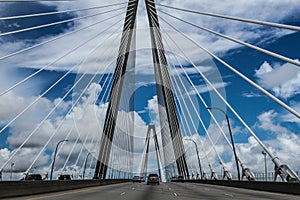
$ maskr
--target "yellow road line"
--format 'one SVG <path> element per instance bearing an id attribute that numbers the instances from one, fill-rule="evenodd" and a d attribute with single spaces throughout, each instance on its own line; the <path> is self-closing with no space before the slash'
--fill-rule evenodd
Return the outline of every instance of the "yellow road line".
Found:
<path id="1" fill-rule="evenodd" d="M 78 189 L 74 191 L 65 192 L 57 194 L 47 195 L 41 196 L 39 197 L 29 198 L 26 200 L 39 200 L 48 198 L 59 197 L 61 196 L 73 194 L 86 192 L 88 191 L 95 190 L 99 188 L 105 188 L 113 185 L 101 185 L 103 186 L 99 185 L 101 186 L 90 187 L 92 188 L 80 189 Z"/>
<path id="2" fill-rule="evenodd" d="M 58 194 L 48 195 L 37 197 L 26 199 L 29 200 L 38 200 L 42 199 L 49 198 L 57 197 L 67 195 L 79 193 L 86 192 L 88 191 L 98 189 L 96 188 L 101 187 L 99 186 L 97 187 L 96 187 L 85 189 L 81 189 L 79 190 L 66 192 Z"/>

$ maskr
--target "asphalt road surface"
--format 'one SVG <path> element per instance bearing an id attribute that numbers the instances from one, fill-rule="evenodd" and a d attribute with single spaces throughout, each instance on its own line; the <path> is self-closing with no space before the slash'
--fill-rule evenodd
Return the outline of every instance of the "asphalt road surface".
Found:
<path id="1" fill-rule="evenodd" d="M 291 195 L 258 191 L 211 185 L 191 183 L 162 183 L 159 185 L 147 185 L 144 183 L 126 183 L 124 184 L 109 185 L 103 186 L 86 188 L 82 189 L 74 190 L 30 196 L 14 198 L 10 199 L 19 200 L 94 200 L 157 200 L 181 200 L 179 199 L 188 200 L 211 200 L 241 199 L 272 200 L 300 200 L 300 196 Z"/>

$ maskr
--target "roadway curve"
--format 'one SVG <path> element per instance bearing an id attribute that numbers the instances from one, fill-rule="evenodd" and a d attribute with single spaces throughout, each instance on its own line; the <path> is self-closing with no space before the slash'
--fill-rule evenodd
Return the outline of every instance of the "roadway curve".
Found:
<path id="1" fill-rule="evenodd" d="M 162 183 L 159 185 L 147 185 L 144 183 L 123 183 L 125 184 L 120 184 L 101 186 L 75 190 L 30 196 L 14 198 L 10 199 L 19 200 L 63 200 L 67 199 L 78 200 L 116 200 L 120 199 L 137 200 L 174 200 L 178 199 L 187 200 L 199 200 L 203 199 L 207 200 L 211 199 L 213 200 L 220 199 L 247 199 L 272 200 L 276 199 L 287 200 L 300 200 L 300 196 L 266 192 L 220 186 L 192 183 Z"/>

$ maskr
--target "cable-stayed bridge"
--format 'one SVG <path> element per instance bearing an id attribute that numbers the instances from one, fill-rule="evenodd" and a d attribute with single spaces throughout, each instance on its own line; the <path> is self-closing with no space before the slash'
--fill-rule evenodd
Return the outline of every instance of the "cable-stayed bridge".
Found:
<path id="1" fill-rule="evenodd" d="M 279 187 L 286 182 L 298 186 L 299 154 L 299 66 L 299 19 L 292 16 L 300 5 L 296 3 L 289 11 L 272 18 L 270 13 L 260 16 L 240 15 L 246 9 L 228 2 L 233 10 L 223 10 L 216 6 L 207 11 L 209 3 L 187 2 L 183 3 L 162 1 L 138 0 L 108 2 L 72 1 L 1 1 L 1 51 L 0 122 L 1 150 L 0 173 L 3 184 L 24 184 L 27 180 L 42 178 L 41 184 L 57 184 L 56 179 L 73 179 L 78 184 L 90 179 L 95 181 L 83 183 L 90 186 L 105 180 L 127 181 L 136 176 L 147 178 L 148 174 L 157 173 L 163 183 L 161 193 L 193 199 L 203 193 L 213 198 L 225 195 L 218 186 L 207 186 L 205 191 L 198 191 L 195 182 L 219 184 L 222 179 L 221 184 L 251 182 Z M 137 198 L 132 192 L 137 189 L 139 197 L 159 190 L 151 186 L 125 184 L 120 186 L 105 186 L 109 191 L 103 196 L 110 196 L 110 190 L 130 190 L 132 197 Z M 267 4 L 272 12 L 281 6 L 285 9 L 286 3 Z M 255 13 L 251 8 L 261 8 L 257 12 L 267 11 L 254 3 L 247 5 L 250 13 Z M 239 198 L 248 198 L 253 192 L 238 191 Z M 183 185 L 168 183 L 173 180 L 190 182 Z M 118 198 L 127 194 L 121 191 Z M 193 196 L 188 196 L 188 191 L 192 191 Z M 161 194 L 152 194 L 156 199 Z M 232 11 L 235 15 L 224 14 Z M 293 198 L 283 196 L 279 198 Z"/>

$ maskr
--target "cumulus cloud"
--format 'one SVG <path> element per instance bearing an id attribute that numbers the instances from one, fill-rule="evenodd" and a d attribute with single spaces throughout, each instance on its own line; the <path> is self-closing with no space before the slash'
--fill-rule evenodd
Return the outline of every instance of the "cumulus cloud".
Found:
<path id="1" fill-rule="evenodd" d="M 158 2 L 165 4 L 184 8 L 223 14 L 227 14 L 229 9 L 232 15 L 251 18 L 258 15 L 260 20 L 266 20 L 279 22 L 287 18 L 297 11 L 298 5 L 297 1 L 281 2 L 268 1 L 260 2 L 262 1 L 249 2 L 245 0 L 237 2 L 228 0 L 223 2 L 216 1 L 200 3 L 195 1 L 187 2 L 165 1 Z M 116 26 L 99 37 L 88 43 L 58 62 L 48 67 L 49 69 L 62 70 L 70 69 L 73 66 L 81 62 L 82 58 L 86 57 L 84 68 L 79 69 L 80 71 L 88 69 L 93 72 L 103 66 L 115 60 L 118 50 L 123 21 L 121 20 Z M 51 62 L 73 48 L 74 48 L 86 39 L 91 38 L 114 22 L 118 21 L 122 17 L 118 17 L 113 20 L 104 22 L 98 25 L 61 39 L 55 42 L 39 47 L 37 51 L 31 51 L 3 62 L 8 66 L 20 66 L 32 68 L 40 68 Z M 193 15 L 181 12 L 176 12 L 176 15 L 183 19 L 205 26 L 237 38 L 248 41 L 254 41 L 265 36 L 269 35 L 268 38 L 276 38 L 291 32 L 283 31 L 276 29 L 257 29 L 258 25 L 251 25 L 243 23 L 225 21 L 203 16 L 196 17 Z M 216 53 L 225 52 L 240 46 L 201 31 L 195 30 L 187 25 L 179 24 L 178 27 L 198 42 Z M 163 37 L 171 46 L 165 44 L 165 48 L 172 52 L 182 55 L 166 35 L 166 30 L 190 58 L 196 62 L 207 58 L 203 51 L 198 48 L 179 34 L 171 31 L 166 25 L 161 22 L 163 31 Z M 142 1 L 139 5 L 138 19 L 137 26 L 140 30 L 137 36 L 137 49 L 150 48 L 150 41 L 149 30 L 145 29 L 148 25 L 146 12 L 144 3 Z M 72 9 L 99 6 L 98 2 L 90 1 L 83 2 L 75 2 L 71 4 L 62 2 L 44 2 L 42 3 L 58 10 Z M 116 10 L 115 12 L 90 18 L 86 18 L 75 22 L 70 30 L 82 28 L 89 24 L 95 23 L 120 12 Z M 17 42 L 3 42 L 6 48 L 0 51 L 0 55 L 4 55 L 28 47 L 29 44 L 25 41 Z M 95 9 L 82 12 L 76 12 L 77 16 L 85 16 L 101 12 L 106 9 Z M 55 36 L 48 36 L 44 38 L 39 38 L 36 42 L 41 42 L 50 39 Z M 101 1 L 102 5 L 117 3 L 117 1 L 106 1 Z M 284 12 L 280 12 L 275 17 L 272 13 L 276 12 L 278 8 L 283 8 Z M 126 4 L 114 7 L 117 8 L 125 7 L 121 12 L 125 13 Z M 147 56 L 141 56 L 141 63 L 145 63 Z M 111 34 L 114 35 L 109 39 L 105 39 Z M 14 14 L 12 9 L 11 14 Z M 98 47 L 102 42 L 105 42 Z M 163 7 L 157 6 L 161 9 Z M 172 20 L 168 20 L 172 23 Z M 141 70 L 140 72 L 146 72 Z"/>
<path id="2" fill-rule="evenodd" d="M 53 104 L 49 100 L 45 98 L 41 98 L 38 102 L 21 115 L 9 126 L 11 134 L 7 139 L 8 144 L 12 147 L 15 147 L 27 138 L 30 133 L 35 127 L 47 114 L 53 107 Z M 20 113 L 28 106 L 39 97 L 26 98 L 19 96 L 12 92 L 7 93 L 7 94 L 0 97 L 0 108 L 3 113 L 0 119 L 0 125 L 4 126 L 9 123 Z M 46 132 L 50 132 L 54 127 L 48 126 L 50 121 L 46 121 L 41 128 L 47 130 Z M 30 141 L 33 142 L 26 145 L 33 146 L 37 146 L 39 141 L 37 137 L 36 140 Z M 41 140 L 43 138 L 39 138 Z"/>
<path id="3" fill-rule="evenodd" d="M 258 121 L 256 125 L 256 126 L 265 131 L 269 131 L 275 134 L 276 136 L 275 138 L 268 141 L 263 141 L 268 144 L 275 153 L 277 155 L 278 155 L 281 160 L 292 166 L 293 169 L 295 169 L 299 170 L 299 164 L 294 158 L 298 157 L 299 155 L 300 145 L 299 141 L 300 137 L 295 133 L 282 125 L 278 121 L 280 120 L 280 116 L 274 110 L 270 110 L 270 111 L 265 112 L 258 116 Z"/>
<path id="4" fill-rule="evenodd" d="M 3 164 L 13 155 L 15 150 L 11 151 L 6 148 L 0 150 L 1 161 L 0 164 L 3 168 L 4 172 L 10 171 L 9 163 L 14 161 L 15 165 L 14 170 L 16 178 L 18 178 L 32 165 L 31 171 L 44 173 L 48 171 L 53 157 L 54 150 L 58 141 L 64 139 L 68 139 L 68 142 L 61 143 L 57 157 L 55 171 L 55 176 L 67 169 L 72 170 L 76 169 L 78 174 L 82 168 L 87 152 L 93 152 L 93 160 L 97 159 L 99 143 L 101 138 L 108 103 L 101 103 L 97 106 L 95 103 L 101 90 L 101 86 L 93 82 L 82 97 L 78 104 L 74 105 L 68 101 L 62 101 L 54 115 L 45 121 L 35 133 L 31 135 L 32 131 L 37 127 L 40 122 L 41 118 L 34 120 L 27 115 L 17 120 L 14 124 L 10 125 L 9 135 L 6 141 L 10 147 L 17 149 L 24 141 L 28 137 L 30 138 L 4 167 Z M 117 155 L 117 160 L 112 159 L 111 167 L 122 166 L 123 170 L 130 170 L 122 165 L 129 161 L 127 147 L 124 141 L 124 131 L 128 131 L 127 129 L 129 125 L 124 125 L 124 123 L 133 123 L 132 132 L 128 132 L 130 136 L 134 137 L 134 150 L 135 154 L 134 171 L 139 172 L 142 150 L 144 147 L 145 139 L 148 127 L 138 113 L 132 112 L 119 111 L 117 120 L 115 138 L 113 145 L 112 155 Z M 62 99 L 55 99 L 51 101 L 45 98 L 40 101 L 42 104 L 46 102 L 49 108 L 47 109 L 41 109 L 38 104 L 29 112 L 31 116 L 40 115 L 44 117 L 50 109 L 57 105 Z M 4 98 L 10 97 L 12 104 L 17 103 L 23 106 L 10 115 L 17 114 L 31 101 L 19 97 L 13 93 L 8 93 Z M 155 108 L 155 101 L 153 104 L 149 103 L 149 109 Z M 95 162 L 88 161 L 93 169 Z M 73 106 L 73 110 L 66 115 L 66 112 Z M 10 118 L 2 120 L 4 124 L 8 122 Z M 154 156 L 155 152 L 151 150 L 150 157 Z M 148 168 L 154 170 L 153 165 Z M 160 139 L 159 127 L 158 132 Z M 37 157 L 37 161 L 33 162 Z M 49 144 L 44 147 L 48 142 Z"/>
<path id="5" fill-rule="evenodd" d="M 295 0 L 290 2 L 275 2 L 271 0 L 262 2 L 260 1 L 232 1 L 228 0 L 220 2 L 216 0 L 199 4 L 197 1 L 182 2 L 165 0 L 158 3 L 166 5 L 200 11 L 228 15 L 230 10 L 230 15 L 240 17 L 253 19 L 255 15 L 255 19 L 280 22 L 292 14 L 291 13 L 297 12 L 295 8 L 299 6 Z M 247 23 L 236 22 L 228 20 L 219 19 L 211 17 L 193 14 L 172 10 L 158 6 L 158 8 L 170 12 L 180 18 L 196 24 L 204 26 L 233 37 L 246 41 L 255 41 L 259 38 L 264 38 L 264 42 L 272 37 L 277 37 L 285 33 L 290 33 L 285 31 L 270 29 L 262 29 L 261 26 L 247 24 Z M 174 23 L 179 26 L 182 31 L 191 33 L 196 32 L 199 34 L 207 36 L 206 41 L 201 41 L 201 43 L 206 45 L 208 41 L 211 43 L 208 47 L 211 49 L 219 51 L 226 51 L 227 48 L 235 48 L 238 46 L 233 43 L 224 41 L 223 39 L 216 37 L 201 30 L 194 29 L 187 25 L 174 20 Z M 268 11 L 272 10 L 276 11 L 279 8 L 286 8 L 285 12 L 281 12 L 274 16 L 273 13 Z M 173 24 L 173 20 L 172 19 L 161 13 L 159 14 Z M 296 7 L 291 8 L 290 3 L 294 4 Z M 222 43 L 224 45 L 217 45 Z"/>
<path id="6" fill-rule="evenodd" d="M 223 162 L 225 167 L 231 172 L 235 173 L 235 167 L 233 154 L 231 149 L 216 124 L 211 123 L 207 129 L 209 136 L 208 138 L 207 134 L 203 135 L 196 134 L 188 135 L 183 138 L 193 139 L 197 144 L 199 152 L 202 169 L 208 174 L 210 174 L 209 164 L 211 164 L 215 172 L 219 174 L 220 165 L 219 154 Z M 188 166 L 192 168 L 190 170 L 195 174 L 199 173 L 199 169 L 197 159 L 197 155 L 195 150 L 195 146 L 192 142 L 188 140 L 184 140 L 185 150 L 186 150 L 186 154 Z M 235 121 L 230 120 L 232 127 L 232 132 L 234 137 L 238 137 L 240 134 L 244 134 L 244 130 L 240 127 L 233 122 Z M 227 123 L 223 116 L 220 120 L 218 120 L 221 127 L 230 142 L 228 130 Z"/>
<path id="7" fill-rule="evenodd" d="M 84 136 L 90 134 L 86 132 L 93 128 L 95 133 L 99 129 L 97 121 L 88 120 L 88 122 L 80 119 L 87 115 L 94 119 L 94 112 L 101 107 L 93 107 L 91 98 L 95 100 L 95 94 L 99 89 L 99 87 L 92 84 L 81 104 L 76 105 L 78 109 L 75 109 L 65 117 L 61 116 L 66 113 L 67 108 L 70 109 L 70 102 L 59 99 L 55 99 L 51 101 L 45 98 L 41 98 L 37 103 L 33 105 L 29 112 L 22 115 L 14 123 L 9 126 L 9 134 L 6 141 L 10 147 L 16 148 L 21 147 L 18 153 L 14 156 L 13 160 L 18 159 L 22 152 L 26 150 L 28 157 L 33 157 L 22 162 L 23 169 L 29 166 L 43 146 L 52 138 L 50 145 L 46 149 L 53 151 L 55 147 L 56 143 L 59 139 L 65 139 L 70 131 L 72 132 L 67 139 L 74 142 L 78 134 L 74 128 L 74 120 L 77 119 L 79 129 L 83 134 L 82 136 L 84 141 Z M 10 112 L 11 116 L 15 116 L 20 112 L 37 97 L 33 97 L 30 99 L 22 98 L 13 93 L 8 93 L 7 95 L 1 96 L 1 103 L 6 103 L 5 99 L 10 98 L 9 104 L 10 102 L 16 110 L 15 112 Z M 42 121 L 52 108 L 57 105 L 60 100 L 61 104 L 57 108 L 57 112 L 55 112 L 51 115 L 42 123 Z M 2 119 L 3 124 L 8 123 L 11 119 L 10 115 L 6 115 L 7 119 Z M 76 114 L 79 110 L 85 109 L 86 113 Z M 7 161 L 7 157 L 1 154 L 3 159 L 0 160 Z M 38 164 L 43 157 L 44 152 L 38 159 Z M 20 146 L 27 138 L 29 138 L 27 142 Z M 5 110 L 5 105 L 3 105 L 3 110 Z M 103 110 L 107 108 L 102 106 Z M 89 106 L 93 108 L 89 110 Z M 85 127 L 80 123 L 84 123 Z M 43 165 L 48 164 L 44 162 Z"/>
<path id="8" fill-rule="evenodd" d="M 300 119 L 293 115 L 294 114 L 288 113 L 284 113 L 281 117 L 282 120 L 286 122 L 293 122 L 298 123 L 299 126 L 300 124 Z M 293 101 L 290 103 L 292 108 L 298 112 L 300 112 L 300 103 L 298 102 Z"/>
<path id="9" fill-rule="evenodd" d="M 282 64 L 274 64 L 272 67 L 268 62 L 264 62 L 255 72 L 255 76 L 258 78 L 258 82 L 264 87 L 269 90 L 272 90 L 275 94 L 276 96 L 281 97 L 287 99 L 295 96 L 299 94 L 300 94 L 300 74 L 299 69 L 295 66 L 291 64 L 287 63 L 280 65 Z"/>
<path id="10" fill-rule="evenodd" d="M 280 123 L 281 115 L 273 110 L 269 110 L 269 111 L 261 113 L 257 118 L 258 120 L 255 125 L 257 131 L 264 131 L 264 135 L 274 135 L 270 138 L 264 139 L 261 141 L 267 146 L 269 150 L 277 156 L 284 163 L 290 166 L 294 171 L 299 171 L 300 167 L 298 162 L 296 158 L 300 156 L 299 152 L 300 148 L 300 138 L 297 134 L 285 127 Z M 255 139 L 254 137 L 250 136 L 247 143 L 243 143 L 237 144 L 238 153 L 241 155 L 247 166 L 249 166 L 252 171 L 257 172 L 262 172 L 263 167 L 262 163 L 264 163 L 262 153 L 262 149 Z M 268 159 L 267 163 L 269 170 L 273 171 L 275 165 Z"/>
<path id="11" fill-rule="evenodd" d="M 159 121 L 158 116 L 158 101 L 157 96 L 154 96 L 152 99 L 148 100 L 148 105 L 147 110 L 149 110 L 150 117 L 153 124 L 157 124 L 159 122 L 158 119 Z"/>
<path id="12" fill-rule="evenodd" d="M 272 153 L 276 155 L 281 161 L 289 166 L 295 171 L 299 171 L 300 167 L 299 164 L 295 158 L 299 157 L 300 145 L 299 135 L 285 127 L 279 122 L 283 116 L 273 110 L 270 110 L 262 113 L 257 117 L 257 121 L 254 127 L 257 132 L 263 131 L 264 135 L 267 133 L 274 136 L 262 139 L 262 141 Z M 241 161 L 255 173 L 262 173 L 264 169 L 264 158 L 262 154 L 262 148 L 253 136 L 249 136 L 247 141 L 239 142 L 235 142 L 237 154 Z M 208 160 L 212 165 L 213 169 L 220 175 L 219 169 L 220 169 L 219 159 L 208 137 L 204 135 L 193 134 L 184 138 L 191 138 L 197 142 L 203 170 L 210 174 L 210 170 L 208 167 Z M 208 129 L 210 136 L 217 151 L 224 162 L 225 167 L 236 177 L 236 167 L 234 157 L 231 149 L 215 124 L 211 124 Z M 192 172 L 195 174 L 199 171 L 198 168 L 197 157 L 194 144 L 188 141 L 184 141 L 185 148 L 187 153 L 187 160 Z M 237 138 L 242 135 L 245 136 L 249 133 L 244 129 L 231 121 L 234 138 Z M 274 165 L 268 157 L 267 160 L 268 170 L 273 171 L 274 169 Z M 226 122 L 221 120 L 220 124 L 223 130 L 227 130 Z M 229 135 L 226 136 L 229 140 Z"/>
<path id="13" fill-rule="evenodd" d="M 255 125 L 259 128 L 266 131 L 270 131 L 274 133 L 284 133 L 282 134 L 289 132 L 286 128 L 283 127 L 278 124 L 275 124 L 274 121 L 278 115 L 278 113 L 273 110 L 270 110 L 270 111 L 262 113 L 262 114 L 258 116 L 259 123 Z M 271 125 L 273 126 L 270 126 Z"/>

